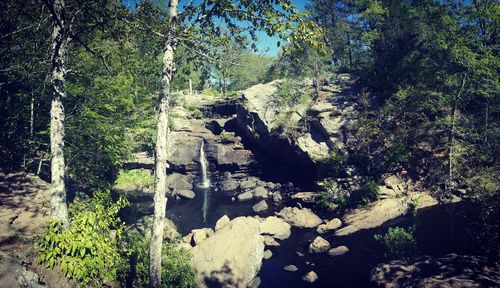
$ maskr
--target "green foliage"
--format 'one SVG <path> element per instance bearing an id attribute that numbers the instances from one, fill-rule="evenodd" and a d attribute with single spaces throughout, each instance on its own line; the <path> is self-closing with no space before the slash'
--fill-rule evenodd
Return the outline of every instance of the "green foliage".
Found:
<path id="1" fill-rule="evenodd" d="M 211 87 L 209 88 L 207 88 L 203 89 L 202 93 L 200 94 L 207 95 L 213 97 L 219 97 L 220 95 L 220 93 L 215 89 Z"/>
<path id="2" fill-rule="evenodd" d="M 106 283 L 115 281 L 117 277 L 116 271 L 123 266 L 124 262 L 120 255 L 118 243 L 122 235 L 123 224 L 117 215 L 120 210 L 128 205 L 126 198 L 121 198 L 116 202 L 112 201 L 109 192 L 96 191 L 92 198 L 70 205 L 69 210 L 71 222 L 70 226 L 65 230 L 59 222 L 51 222 L 39 242 L 39 251 L 38 262 L 48 268 L 59 267 L 66 277 L 76 280 L 80 286 L 101 286 Z"/>
<path id="3" fill-rule="evenodd" d="M 150 186 L 154 184 L 154 177 L 149 170 L 145 169 L 135 169 L 133 170 L 121 170 L 119 173 L 117 178 L 115 182 L 116 185 L 129 185 L 146 186 Z"/>
<path id="4" fill-rule="evenodd" d="M 386 257 L 395 258 L 408 257 L 414 255 L 417 251 L 417 243 L 413 236 L 413 230 L 400 227 L 390 227 L 387 233 L 383 234 L 375 234 L 374 239 L 378 241 L 385 247 L 386 251 Z"/>
<path id="5" fill-rule="evenodd" d="M 235 132 L 231 132 L 223 131 L 220 136 L 223 143 L 230 143 L 234 142 L 235 138 Z"/>
<path id="6" fill-rule="evenodd" d="M 189 117 L 197 119 L 199 119 L 203 117 L 203 113 L 198 106 L 194 103 L 185 102 L 183 106 L 189 113 Z"/>
<path id="7" fill-rule="evenodd" d="M 346 157 L 339 153 L 331 152 L 329 157 L 323 161 L 324 162 L 320 164 L 318 173 L 320 177 L 341 177 L 344 172 L 344 163 L 346 159 Z"/>
<path id="8" fill-rule="evenodd" d="M 316 201 L 316 205 L 317 204 L 324 209 L 331 211 L 341 211 L 347 208 L 348 204 L 348 202 L 345 196 L 341 195 L 336 197 L 332 193 L 326 192 L 321 192 L 318 197 Z"/>
<path id="9" fill-rule="evenodd" d="M 379 195 L 379 186 L 375 181 L 369 180 L 363 183 L 358 192 L 361 198 L 358 202 L 362 205 L 365 205 L 378 199 Z"/>
<path id="10" fill-rule="evenodd" d="M 119 280 L 122 287 L 146 287 L 149 283 L 149 241 L 143 236 L 137 232 L 130 232 L 125 234 L 125 240 L 123 243 L 123 251 L 127 251 L 124 256 L 128 259 L 128 264 L 124 270 L 119 270 Z M 196 287 L 195 278 L 195 271 L 190 265 L 190 252 L 183 249 L 179 249 L 175 243 L 165 243 L 162 248 L 162 287 L 183 288 Z"/>

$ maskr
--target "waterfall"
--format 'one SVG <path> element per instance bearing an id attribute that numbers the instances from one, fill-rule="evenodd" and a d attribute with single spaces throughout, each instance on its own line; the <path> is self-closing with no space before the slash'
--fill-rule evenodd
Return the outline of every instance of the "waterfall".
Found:
<path id="1" fill-rule="evenodd" d="M 203 221 L 206 222 L 206 218 L 209 204 L 208 194 L 210 186 L 210 181 L 207 174 L 207 164 L 208 164 L 207 160 L 205 156 L 204 147 L 204 141 L 202 140 L 200 148 L 200 156 L 199 163 L 200 161 L 201 182 L 199 186 L 201 188 L 203 188 L 203 202 L 202 209 Z"/>

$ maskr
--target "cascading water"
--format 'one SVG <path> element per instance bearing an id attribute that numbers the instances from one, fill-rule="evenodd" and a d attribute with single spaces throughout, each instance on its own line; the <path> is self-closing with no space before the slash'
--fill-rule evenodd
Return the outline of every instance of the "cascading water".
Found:
<path id="1" fill-rule="evenodd" d="M 204 141 L 202 140 L 200 148 L 200 157 L 199 161 L 200 161 L 201 182 L 199 186 L 203 191 L 203 202 L 202 209 L 203 221 L 206 222 L 206 218 L 209 204 L 208 194 L 210 189 L 210 181 L 208 177 L 208 171 L 207 164 L 208 164 L 207 160 L 205 156 L 204 147 Z"/>

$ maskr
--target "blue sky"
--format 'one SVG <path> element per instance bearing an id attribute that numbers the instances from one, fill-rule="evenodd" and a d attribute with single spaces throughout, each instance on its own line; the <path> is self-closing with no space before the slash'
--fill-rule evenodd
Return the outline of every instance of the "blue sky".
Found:
<path id="1" fill-rule="evenodd" d="M 257 44 L 257 47 L 259 51 L 266 54 L 270 56 L 276 56 L 281 48 L 277 47 L 277 43 L 280 39 L 277 37 L 270 37 L 264 32 L 259 31 L 257 34 L 259 40 Z M 296 6 L 298 10 L 304 10 L 305 7 L 309 0 L 293 0 L 294 5 Z M 121 0 L 125 5 L 132 8 L 138 0 Z M 186 1 L 179 0 L 181 6 Z M 164 0 L 158 0 L 161 1 L 166 1 Z"/>

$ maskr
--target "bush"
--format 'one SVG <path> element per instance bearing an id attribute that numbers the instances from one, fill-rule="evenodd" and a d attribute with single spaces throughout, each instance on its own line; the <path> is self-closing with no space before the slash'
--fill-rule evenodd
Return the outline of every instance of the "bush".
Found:
<path id="1" fill-rule="evenodd" d="M 344 167 L 345 157 L 343 156 L 339 153 L 331 152 L 328 158 L 323 161 L 320 166 L 318 172 L 319 176 L 324 178 L 325 177 L 341 177 L 344 171 Z"/>
<path id="2" fill-rule="evenodd" d="M 183 106 L 189 113 L 190 111 L 190 117 L 192 118 L 199 119 L 203 117 L 203 113 L 196 104 L 186 102 Z"/>
<path id="3" fill-rule="evenodd" d="M 149 240 L 136 231 L 128 233 L 125 237 L 123 251 L 125 251 L 125 256 L 128 260 L 128 265 L 124 266 L 128 269 L 119 270 L 119 280 L 122 287 L 147 287 L 149 280 Z M 178 249 L 174 243 L 170 243 L 164 242 L 162 253 L 162 287 L 175 287 L 183 288 L 196 287 L 195 280 L 195 270 L 189 265 L 190 257 L 189 251 L 182 249 Z"/>
<path id="4" fill-rule="evenodd" d="M 69 210 L 71 222 L 70 226 L 65 230 L 60 222 L 51 222 L 46 231 L 39 242 L 39 251 L 38 262 L 48 268 L 59 267 L 65 276 L 74 280 L 81 286 L 102 286 L 107 282 L 114 282 L 117 278 L 116 271 L 125 264 L 120 255 L 118 245 L 124 225 L 117 215 L 120 210 L 128 205 L 126 198 L 121 198 L 116 202 L 112 201 L 109 192 L 97 191 L 92 198 L 70 205 Z"/>
<path id="5" fill-rule="evenodd" d="M 387 233 L 383 235 L 377 234 L 374 237 L 375 239 L 383 244 L 386 250 L 385 257 L 391 257 L 398 258 L 411 256 L 415 254 L 417 249 L 417 243 L 414 238 L 412 229 L 407 229 L 399 227 L 390 227 Z"/>
<path id="6" fill-rule="evenodd" d="M 379 195 L 379 187 L 377 183 L 371 180 L 367 180 L 361 187 L 359 191 L 361 198 L 358 204 L 365 205 L 369 203 L 378 199 Z"/>
<path id="7" fill-rule="evenodd" d="M 152 186 L 154 183 L 154 177 L 148 170 L 144 169 L 135 169 L 133 170 L 124 170 L 120 171 L 117 178 L 115 182 L 116 185 L 124 185 L 124 186 L 133 184 L 139 186 L 145 187 L 148 186 Z"/>
<path id="8" fill-rule="evenodd" d="M 221 138 L 222 142 L 227 143 L 229 143 L 234 142 L 235 138 L 235 132 L 229 132 L 223 131 L 220 136 L 221 136 Z"/>
<path id="9" fill-rule="evenodd" d="M 323 208 L 327 210 L 333 211 L 334 210 L 342 210 L 346 208 L 348 204 L 348 203 L 347 199 L 343 196 L 336 197 L 333 195 L 327 192 L 321 192 L 316 203 Z"/>

